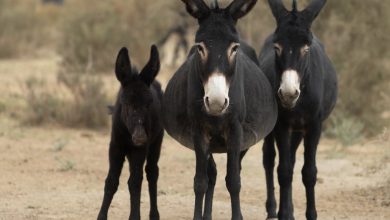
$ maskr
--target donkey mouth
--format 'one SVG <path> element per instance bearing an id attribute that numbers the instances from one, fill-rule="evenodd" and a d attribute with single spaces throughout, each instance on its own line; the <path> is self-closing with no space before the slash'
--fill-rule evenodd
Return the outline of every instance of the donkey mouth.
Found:
<path id="1" fill-rule="evenodd" d="M 280 102 L 282 107 L 290 110 L 294 108 L 296 105 L 296 101 L 290 102 L 285 101 L 281 99 Z"/>
<path id="2" fill-rule="evenodd" d="M 132 141 L 134 145 L 138 147 L 142 146 L 146 144 L 148 139 L 146 135 L 145 134 L 141 134 L 135 133 L 137 134 L 133 134 L 132 137 Z"/>
<path id="3" fill-rule="evenodd" d="M 224 115 L 227 112 L 228 106 L 226 103 L 224 105 L 220 106 L 219 105 L 217 106 L 204 105 L 205 109 L 205 111 L 208 115 L 215 116 L 220 116 Z"/>

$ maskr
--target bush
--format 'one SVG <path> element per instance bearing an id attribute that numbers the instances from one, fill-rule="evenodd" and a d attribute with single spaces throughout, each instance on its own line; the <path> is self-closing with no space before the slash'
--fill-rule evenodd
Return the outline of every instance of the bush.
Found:
<path id="1" fill-rule="evenodd" d="M 66 122 L 68 126 L 84 127 L 89 128 L 97 128 L 106 127 L 108 124 L 108 116 L 106 107 L 109 102 L 104 90 L 104 86 L 103 82 L 99 77 L 85 74 L 84 75 L 76 74 L 59 74 L 58 80 L 61 84 L 65 85 L 66 89 L 71 93 L 71 99 L 69 104 L 69 108 L 65 114 Z"/>
<path id="2" fill-rule="evenodd" d="M 388 58 L 390 55 L 390 36 L 385 30 L 390 30 L 390 21 L 389 16 L 390 8 L 390 4 L 384 4 L 382 0 L 364 1 L 355 5 L 353 0 L 346 0 L 344 1 L 328 1 L 326 8 L 317 21 L 314 26 L 319 36 L 323 40 L 338 73 L 339 83 L 339 99 L 337 107 L 338 111 L 357 119 L 364 124 L 364 133 L 370 135 L 375 135 L 390 123 L 389 118 L 380 117 L 386 110 L 390 108 L 390 100 L 384 98 L 384 94 L 390 94 L 390 83 L 390 67 Z"/>
<path id="3" fill-rule="evenodd" d="M 364 135 L 363 136 L 364 125 L 362 122 L 355 118 L 336 111 L 330 119 L 328 123 L 324 133 L 328 137 L 336 139 L 344 146 L 349 146 L 354 144 L 363 139 Z"/>
<path id="4" fill-rule="evenodd" d="M 64 75 L 60 74 L 56 87 L 56 91 L 54 93 L 44 81 L 33 78 L 28 79 L 25 83 L 26 91 L 26 99 L 28 112 L 27 117 L 24 122 L 31 125 L 54 124 L 70 127 L 79 127 L 97 129 L 107 127 L 108 123 L 108 117 L 106 107 L 108 102 L 107 97 L 104 92 L 102 80 L 96 77 L 88 75 Z M 65 88 L 59 90 L 60 85 Z"/>
<path id="5" fill-rule="evenodd" d="M 63 36 L 58 48 L 58 52 L 63 58 L 62 66 L 66 72 L 101 72 L 112 71 L 117 53 L 121 47 L 130 45 L 130 55 L 137 54 L 131 57 L 135 63 L 143 63 L 149 52 L 150 44 L 156 42 L 159 36 L 159 32 L 164 26 L 166 20 L 161 18 L 165 14 L 156 11 L 161 9 L 162 5 L 168 5 L 167 1 L 161 1 L 157 2 L 149 0 L 148 1 L 122 0 L 108 1 L 110 2 L 82 1 L 75 2 L 70 1 L 66 6 L 66 10 L 61 30 Z M 145 7 L 149 3 L 153 6 Z"/>
<path id="6" fill-rule="evenodd" d="M 33 125 L 39 125 L 41 124 L 64 120 L 63 116 L 64 112 L 63 107 L 65 103 L 57 97 L 56 93 L 49 91 L 46 85 L 45 81 L 33 77 L 26 79 L 25 86 L 25 90 L 27 106 L 28 107 L 27 116 L 25 123 Z"/>
<path id="7" fill-rule="evenodd" d="M 10 58 L 35 55 L 38 49 L 45 47 L 51 40 L 53 27 L 57 19 L 58 12 L 51 13 L 47 10 L 43 10 L 36 1 L 28 0 L 30 1 L 22 0 L 0 0 L 0 58 Z"/>
<path id="8" fill-rule="evenodd" d="M 71 6 L 67 6 L 69 11 L 72 11 L 73 16 L 65 16 L 62 28 L 62 39 L 59 45 L 58 52 L 63 58 L 62 68 L 68 72 L 74 73 L 85 72 L 90 72 L 94 70 L 103 71 L 111 70 L 113 66 L 114 55 L 118 49 L 126 43 L 127 38 L 130 34 L 127 28 L 120 25 L 120 16 L 115 16 L 114 8 L 108 3 L 104 4 L 100 3 L 94 3 L 93 10 L 88 10 L 90 7 L 81 6 L 76 8 Z"/>

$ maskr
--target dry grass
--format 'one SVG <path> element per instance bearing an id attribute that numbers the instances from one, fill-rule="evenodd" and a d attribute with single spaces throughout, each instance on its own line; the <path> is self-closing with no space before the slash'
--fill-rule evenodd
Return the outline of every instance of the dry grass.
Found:
<path id="1" fill-rule="evenodd" d="M 57 83 L 50 87 L 44 79 L 39 79 L 34 77 L 26 79 L 25 86 L 25 98 L 27 105 L 28 113 L 24 116 L 23 120 L 25 124 L 33 125 L 54 124 L 70 127 L 81 127 L 85 128 L 98 129 L 107 127 L 109 121 L 106 107 L 109 102 L 102 79 L 98 77 L 89 75 L 65 74 L 60 74 Z"/>

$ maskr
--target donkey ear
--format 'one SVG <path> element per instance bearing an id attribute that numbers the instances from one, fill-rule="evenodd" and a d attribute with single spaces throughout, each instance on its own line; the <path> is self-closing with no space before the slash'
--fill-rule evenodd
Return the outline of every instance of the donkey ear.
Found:
<path id="1" fill-rule="evenodd" d="M 249 12 L 251 11 L 251 10 L 255 5 L 257 1 L 258 0 L 234 0 L 227 8 L 228 11 L 232 16 L 234 20 L 238 20 L 240 18 L 244 16 Z"/>
<path id="2" fill-rule="evenodd" d="M 312 0 L 308 7 L 304 10 L 302 12 L 306 18 L 309 23 L 312 23 L 316 17 L 317 17 L 321 10 L 324 6 L 327 0 Z"/>
<path id="3" fill-rule="evenodd" d="M 152 44 L 151 49 L 150 59 L 146 65 L 142 70 L 139 76 L 147 85 L 150 85 L 154 80 L 158 73 L 160 69 L 160 66 L 159 53 L 157 48 L 154 44 L 153 46 Z"/>
<path id="4" fill-rule="evenodd" d="M 281 18 L 282 18 L 289 13 L 288 11 L 283 4 L 282 0 L 268 0 L 268 2 L 270 6 L 272 13 L 279 24 Z"/>
<path id="5" fill-rule="evenodd" d="M 202 0 L 181 0 L 186 4 L 186 8 L 187 12 L 195 18 L 199 20 L 205 18 L 210 13 L 210 9 L 206 3 Z"/>
<path id="6" fill-rule="evenodd" d="M 129 57 L 127 48 L 125 47 L 123 47 L 119 52 L 117 58 L 115 68 L 115 73 L 118 80 L 119 81 L 123 84 L 130 75 L 131 73 L 131 62 Z"/>

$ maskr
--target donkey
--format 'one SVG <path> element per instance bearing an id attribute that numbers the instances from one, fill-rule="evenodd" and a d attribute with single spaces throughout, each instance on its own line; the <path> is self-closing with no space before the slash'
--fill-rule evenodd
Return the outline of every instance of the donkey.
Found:
<path id="1" fill-rule="evenodd" d="M 127 49 L 123 48 L 120 50 L 117 58 L 115 70 L 116 76 L 121 85 L 116 103 L 112 110 L 112 127 L 111 140 L 109 150 L 109 169 L 105 184 L 103 202 L 98 217 L 99 220 L 107 219 L 107 215 L 110 204 L 119 184 L 119 179 L 126 155 L 129 162 L 130 168 L 130 177 L 128 181 L 128 187 L 130 192 L 131 202 L 131 207 L 130 220 L 140 220 L 140 199 L 144 162 L 147 161 L 145 169 L 149 186 L 150 204 L 150 219 L 159 220 L 159 214 L 157 206 L 157 182 L 159 174 L 158 162 L 160 155 L 161 145 L 164 132 L 161 117 L 161 106 L 162 92 L 160 84 L 154 80 L 160 69 L 160 63 L 157 47 L 153 45 L 151 48 L 151 53 L 150 60 L 139 74 L 131 65 Z"/>
<path id="2" fill-rule="evenodd" d="M 241 185 L 240 176 L 241 160 L 247 150 L 271 132 L 276 122 L 277 116 L 277 104 L 270 83 L 256 63 L 257 56 L 252 57 L 254 50 L 240 40 L 236 27 L 237 20 L 246 15 L 254 6 L 257 0 L 234 0 L 228 7 L 221 9 L 216 1 L 211 8 L 202 0 L 181 0 L 185 3 L 188 13 L 198 20 L 199 26 L 195 38 L 195 44 L 185 63 L 179 68 L 167 85 L 163 100 L 163 120 L 166 131 L 175 139 L 186 147 L 195 151 L 196 157 L 196 172 L 194 180 L 195 201 L 194 220 L 207 219 L 212 219 L 212 201 L 217 172 L 212 153 L 227 153 L 227 166 L 226 185 L 231 197 L 232 213 L 232 220 L 242 219 L 239 196 Z"/>
<path id="3" fill-rule="evenodd" d="M 337 79 L 335 70 L 325 51 L 324 47 L 316 36 L 311 32 L 311 25 L 325 4 L 326 0 L 312 0 L 308 7 L 298 12 L 296 0 L 293 0 L 292 11 L 288 11 L 284 6 L 281 0 L 268 0 L 270 6 L 277 23 L 276 31 L 267 38 L 259 57 L 260 67 L 266 74 L 274 89 L 274 93 L 277 97 L 279 114 L 276 125 L 272 133 L 265 138 L 263 149 L 263 164 L 266 173 L 267 193 L 266 209 L 269 219 L 276 218 L 276 203 L 274 193 L 273 173 L 275 156 L 274 139 L 279 152 L 278 179 L 280 187 L 280 203 L 278 215 L 278 219 L 293 219 L 292 188 L 293 169 L 295 164 L 295 154 L 300 143 L 304 138 L 304 165 L 302 171 L 302 178 L 306 191 L 307 206 L 306 219 L 317 219 L 314 189 L 317 177 L 316 158 L 316 152 L 321 134 L 323 121 L 329 116 L 335 105 L 337 97 Z"/>

